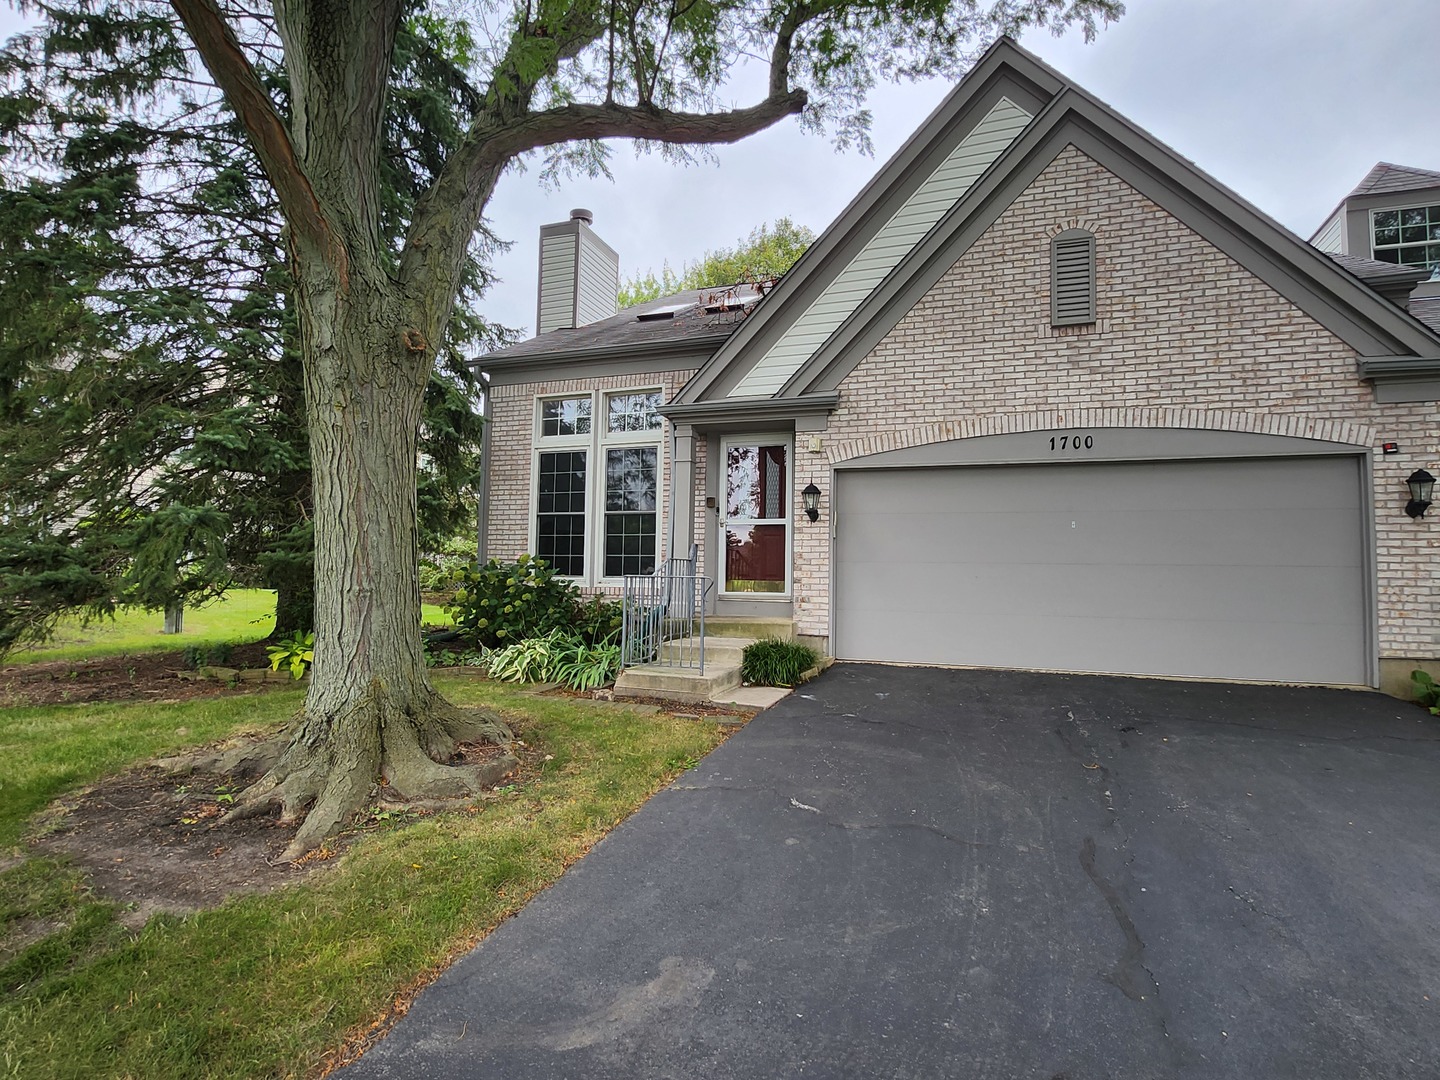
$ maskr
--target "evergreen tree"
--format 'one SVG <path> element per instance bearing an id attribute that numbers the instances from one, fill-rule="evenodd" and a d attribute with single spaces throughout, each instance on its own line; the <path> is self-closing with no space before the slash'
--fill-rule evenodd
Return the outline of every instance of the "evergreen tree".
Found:
<path id="1" fill-rule="evenodd" d="M 215 594 L 237 579 L 277 589 L 277 636 L 313 627 L 313 497 L 296 316 L 278 205 L 242 129 L 221 96 L 193 85 L 192 61 L 176 16 L 160 6 L 50 8 L 44 23 L 0 53 L 0 432 L 0 648 L 41 635 L 65 612 L 106 613 L 121 601 L 156 607 Z M 468 40 L 460 27 L 417 14 L 397 34 L 396 69 L 381 161 L 384 234 L 395 247 L 411 208 L 461 134 L 457 113 L 475 107 L 460 75 Z M 507 340 L 471 313 L 494 241 L 482 230 L 463 267 L 461 297 L 424 393 L 418 504 L 422 537 L 445 538 L 471 523 L 480 434 L 473 377 L 462 356 Z M 285 75 L 272 48 L 260 48 L 255 71 L 272 93 L 285 101 Z M 254 27 L 262 46 L 271 28 Z"/>

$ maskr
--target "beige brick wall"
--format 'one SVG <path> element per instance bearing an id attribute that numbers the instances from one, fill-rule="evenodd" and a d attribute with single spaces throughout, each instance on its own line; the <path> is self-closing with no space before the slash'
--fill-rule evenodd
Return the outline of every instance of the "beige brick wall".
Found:
<path id="1" fill-rule="evenodd" d="M 530 551 L 530 522 L 536 398 L 541 396 L 659 386 L 667 403 L 693 374 L 693 368 L 659 373 L 526 383 L 493 387 L 491 402 L 489 500 L 486 549 L 481 557 L 509 559 Z M 661 558 L 666 537 L 665 518 L 670 502 L 670 426 L 667 421 L 662 432 L 661 457 L 662 464 L 660 537 Z M 595 557 L 592 543 L 591 560 Z"/>
<path id="2" fill-rule="evenodd" d="M 1403 514 L 1406 475 L 1440 460 L 1440 404 L 1376 405 L 1371 387 L 1357 378 L 1354 351 L 1253 275 L 1118 178 L 1071 146 L 1057 159 L 845 380 L 819 455 L 797 446 L 795 491 L 813 480 L 826 493 L 821 528 L 810 524 L 796 505 L 795 597 L 798 632 L 829 634 L 829 471 L 834 462 L 896 448 L 977 435 L 1052 428 L 1112 426 L 1190 427 L 1290 435 L 1376 447 L 1373 478 L 1382 657 L 1436 657 L 1440 582 L 1439 520 L 1413 522 Z M 1057 330 L 1049 325 L 1049 239 L 1070 226 L 1089 229 L 1097 235 L 1097 325 Z M 1403 453 L 1381 458 L 1380 441 L 1397 441 Z"/>

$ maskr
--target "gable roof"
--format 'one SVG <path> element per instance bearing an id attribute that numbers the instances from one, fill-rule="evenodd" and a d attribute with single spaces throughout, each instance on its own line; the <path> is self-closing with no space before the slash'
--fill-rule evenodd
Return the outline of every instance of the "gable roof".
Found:
<path id="1" fill-rule="evenodd" d="M 1397 192 L 1440 187 L 1440 172 L 1379 161 L 1346 198 L 1371 194 Z"/>
<path id="2" fill-rule="evenodd" d="M 1027 94 L 1034 116 L 935 223 L 866 295 L 856 297 L 850 312 L 790 373 L 773 397 L 798 401 L 814 393 L 829 393 L 1056 156 L 1072 144 L 1230 255 L 1367 358 L 1388 359 L 1399 356 L 1440 366 L 1440 335 L 1385 300 L 1265 214 L 1008 39 L 1000 40 L 780 283 L 774 293 L 695 376 L 676 399 L 689 415 L 704 404 L 744 398 L 756 383 L 746 377 L 865 246 L 918 183 L 915 174 L 944 160 L 945 147 L 979 123 L 981 111 L 1001 92 Z"/>
<path id="3" fill-rule="evenodd" d="M 1007 48 L 1020 50 L 1004 37 L 987 52 L 781 279 L 773 294 L 752 314 L 745 327 L 723 346 L 682 391 L 676 401 L 690 404 L 712 396 L 716 381 L 738 383 L 733 362 L 738 355 L 779 343 L 791 326 L 834 286 L 847 284 L 837 280 L 858 261 L 882 266 L 884 276 L 945 211 L 946 205 L 934 206 L 937 193 L 925 190 L 927 181 L 949 170 L 965 185 L 978 177 L 964 174 L 964 164 L 956 161 L 965 141 L 991 117 L 1004 121 L 1006 111 L 1021 120 L 989 157 L 979 154 L 984 169 L 1038 111 L 1065 85 L 1061 77 L 1042 64 L 1018 65 L 1008 62 Z M 853 282 L 851 309 L 878 283 L 878 279 Z M 916 209 L 934 209 L 918 234 L 902 227 L 917 218 Z M 898 241 L 898 251 L 883 251 L 886 239 Z M 807 354 L 821 341 L 810 341 Z M 883 237 L 888 226 L 896 236 Z"/>

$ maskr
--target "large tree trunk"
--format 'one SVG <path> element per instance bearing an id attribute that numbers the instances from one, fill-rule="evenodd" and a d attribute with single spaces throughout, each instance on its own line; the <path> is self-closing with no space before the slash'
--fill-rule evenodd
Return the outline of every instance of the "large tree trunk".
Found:
<path id="1" fill-rule="evenodd" d="M 295 859 L 341 828 L 376 795 L 377 780 L 384 780 L 387 798 L 426 799 L 470 796 L 499 780 L 515 763 L 508 755 L 482 769 L 448 765 L 458 741 L 483 739 L 509 745 L 511 733 L 496 716 L 454 708 L 431 687 L 423 661 L 417 565 L 416 449 L 421 400 L 433 350 L 387 281 L 365 282 L 355 276 L 341 289 L 325 283 L 299 288 L 314 489 L 315 551 L 314 661 L 310 691 L 279 761 L 243 795 L 231 817 L 247 816 L 278 807 L 285 820 L 309 811 L 283 858 Z"/>

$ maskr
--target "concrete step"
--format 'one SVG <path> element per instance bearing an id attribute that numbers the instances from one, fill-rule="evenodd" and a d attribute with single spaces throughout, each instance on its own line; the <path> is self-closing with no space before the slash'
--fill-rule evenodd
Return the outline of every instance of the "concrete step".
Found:
<path id="1" fill-rule="evenodd" d="M 694 703 L 711 701 L 717 694 L 722 694 L 740 685 L 739 663 L 713 665 L 707 662 L 703 676 L 692 669 L 680 669 L 651 664 L 627 668 L 622 671 L 615 684 L 614 695 L 616 699 L 628 699 L 654 697 Z"/>
<path id="2" fill-rule="evenodd" d="M 712 637 L 742 638 L 752 640 L 763 638 L 776 638 L 789 641 L 794 638 L 794 621 L 789 617 L 707 616 L 705 622 L 707 642 Z"/>
<path id="3" fill-rule="evenodd" d="M 713 666 L 733 665 L 738 667 L 742 662 L 744 648 L 753 643 L 753 639 L 741 637 L 713 636 L 707 633 L 704 644 L 704 657 L 707 670 Z M 660 660 L 670 662 L 695 658 L 698 648 L 693 642 L 665 642 L 660 649 Z"/>

